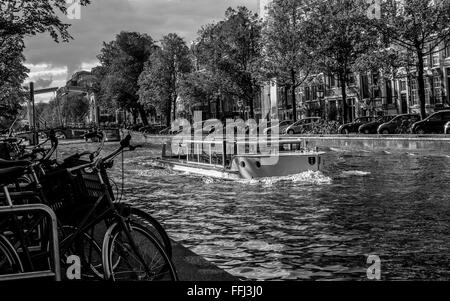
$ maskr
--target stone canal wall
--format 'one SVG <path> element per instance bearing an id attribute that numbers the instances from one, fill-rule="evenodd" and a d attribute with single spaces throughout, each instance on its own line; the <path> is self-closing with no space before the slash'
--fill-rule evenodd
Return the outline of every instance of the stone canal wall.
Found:
<path id="1" fill-rule="evenodd" d="M 366 151 L 389 151 L 412 152 L 433 152 L 446 153 L 450 154 L 450 136 L 442 135 L 395 135 L 390 136 L 366 135 L 352 135 L 348 136 L 344 135 L 316 136 L 297 136 L 288 137 L 293 138 L 307 139 L 310 147 L 318 147 L 325 150 L 332 148 L 343 150 Z M 134 143 L 148 143 L 158 145 L 170 140 L 172 136 L 161 136 L 147 135 L 140 133 L 133 133 L 133 139 Z"/>

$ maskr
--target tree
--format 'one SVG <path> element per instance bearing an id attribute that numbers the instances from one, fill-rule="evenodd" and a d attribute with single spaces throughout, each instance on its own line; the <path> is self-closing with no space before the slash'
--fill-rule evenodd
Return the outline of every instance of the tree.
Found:
<path id="1" fill-rule="evenodd" d="M 259 77 L 257 76 L 259 67 L 261 52 L 261 33 L 262 25 L 258 16 L 244 7 L 238 7 L 237 10 L 230 8 L 226 11 L 225 20 L 205 26 L 200 31 L 196 46 L 198 53 L 199 64 L 204 67 L 214 75 L 213 78 L 223 81 L 223 84 L 217 83 L 219 90 L 215 93 L 228 95 L 243 100 L 250 108 L 250 118 L 254 118 L 254 101 L 255 97 L 259 91 Z"/>
<path id="2" fill-rule="evenodd" d="M 21 0 L 2 0 L 0 3 L 0 108 L 0 116 L 10 119 L 17 115 L 20 108 L 20 104 L 25 100 L 26 94 L 22 87 L 22 83 L 26 78 L 29 71 L 23 64 L 24 60 L 23 54 L 24 46 L 24 37 L 31 36 L 48 32 L 56 42 L 62 41 L 67 42 L 72 38 L 68 31 L 70 25 L 63 22 L 60 15 L 67 15 L 67 4 L 65 0 L 41 0 L 37 1 Z M 86 5 L 90 3 L 90 0 L 80 0 L 80 5 Z"/>
<path id="3" fill-rule="evenodd" d="M 148 35 L 135 32 L 122 32 L 117 35 L 115 40 L 104 44 L 100 54 L 98 58 L 103 66 L 95 72 L 99 78 L 100 84 L 99 88 L 102 101 L 113 101 L 120 107 L 126 109 L 132 113 L 136 122 L 137 115 L 140 115 L 143 123 L 147 126 L 148 122 L 144 107 L 139 103 L 138 86 L 139 77 L 144 70 L 144 66 L 157 47 L 154 43 L 153 39 Z"/>
<path id="4" fill-rule="evenodd" d="M 213 74 L 207 71 L 202 72 L 194 72 L 187 74 L 183 76 L 180 82 L 180 94 L 181 98 L 189 108 L 201 106 L 203 108 L 207 107 L 207 119 L 212 119 L 212 111 L 211 104 L 213 99 L 215 95 L 216 88 L 214 86 L 216 82 L 213 77 Z M 194 112 L 189 112 L 192 114 Z"/>
<path id="5" fill-rule="evenodd" d="M 365 26 L 368 22 L 367 10 L 369 5 L 365 1 L 355 0 L 331 0 L 327 1 L 314 1 L 311 6 L 312 11 L 307 21 L 308 42 L 313 50 L 311 54 L 313 58 L 313 64 L 315 69 L 328 75 L 337 76 L 340 83 L 342 96 L 342 119 L 345 124 L 348 120 L 347 87 L 349 84 L 353 67 L 358 59 L 366 53 L 379 46 L 379 42 L 378 35 L 374 28 Z"/>
<path id="6" fill-rule="evenodd" d="M 67 4 L 66 0 L 41 0 L 37 1 L 21 0 L 2 0 L 0 3 L 0 42 L 3 37 L 18 36 L 23 37 L 48 32 L 57 43 L 60 39 L 66 42 L 71 39 L 68 29 L 71 25 L 64 23 L 61 19 L 61 13 L 67 16 Z M 84 6 L 89 4 L 91 0 L 80 0 L 80 5 Z"/>
<path id="7" fill-rule="evenodd" d="M 265 78 L 269 81 L 275 80 L 279 86 L 283 86 L 287 89 L 291 88 L 292 94 L 292 101 L 294 121 L 297 121 L 296 89 L 306 80 L 311 73 L 312 69 L 312 59 L 310 47 L 307 41 L 308 31 L 306 20 L 308 20 L 310 11 L 309 4 L 310 1 L 300 0 L 275 0 L 269 8 L 267 20 L 263 31 L 264 55 L 263 69 L 265 74 Z"/>
<path id="8" fill-rule="evenodd" d="M 152 55 L 146 64 L 144 70 L 139 79 L 139 102 L 143 105 L 155 108 L 157 112 L 163 113 L 166 118 L 167 125 L 171 126 L 171 121 L 176 119 L 177 110 L 176 106 L 180 91 L 180 83 L 183 75 L 192 71 L 192 63 L 189 56 L 189 49 L 183 39 L 174 33 L 164 36 L 161 42 L 162 47 Z"/>
<path id="9" fill-rule="evenodd" d="M 22 85 L 23 82 L 27 76 L 28 69 L 23 64 L 24 58 L 22 53 L 23 49 L 16 36 L 12 36 L 7 39 L 2 39 L 7 42 L 0 46 L 0 116 L 7 122 L 12 122 L 20 109 L 20 105 L 26 100 L 26 91 L 23 90 Z"/>
<path id="10" fill-rule="evenodd" d="M 425 66 L 424 61 L 424 57 L 428 56 L 441 51 L 450 45 L 450 1 L 446 0 L 407 0 L 403 1 L 389 0 L 384 0 L 381 7 L 382 16 L 380 20 L 373 20 L 371 23 L 383 36 L 388 41 L 404 49 L 405 54 L 414 58 L 417 75 L 419 100 L 420 104 L 420 111 L 422 118 L 426 117 L 425 89 L 424 70 Z"/>

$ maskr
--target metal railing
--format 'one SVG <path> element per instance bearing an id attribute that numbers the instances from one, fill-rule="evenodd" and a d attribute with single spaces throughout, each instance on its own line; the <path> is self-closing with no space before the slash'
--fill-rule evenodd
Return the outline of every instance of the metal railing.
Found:
<path id="1" fill-rule="evenodd" d="M 47 236 L 48 235 L 50 244 L 49 248 L 50 254 L 50 265 L 48 270 L 27 272 L 8 275 L 0 275 L 0 281 L 7 281 L 26 280 L 44 278 L 52 278 L 57 281 L 61 281 L 60 257 L 59 250 L 59 246 L 57 226 L 57 218 L 53 210 L 47 206 L 42 204 L 34 204 L 32 205 L 26 205 L 8 206 L 0 207 L 0 219 L 4 219 L 6 217 L 16 216 L 17 217 L 33 214 L 39 214 L 45 217 L 49 227 L 44 228 L 48 230 Z"/>

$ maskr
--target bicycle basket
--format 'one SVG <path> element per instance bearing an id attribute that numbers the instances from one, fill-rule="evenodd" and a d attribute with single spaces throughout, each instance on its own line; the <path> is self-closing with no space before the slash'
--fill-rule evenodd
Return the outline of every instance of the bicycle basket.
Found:
<path id="1" fill-rule="evenodd" d="M 96 200 L 104 194 L 104 189 L 102 185 L 102 180 L 106 187 L 106 188 L 114 201 L 114 195 L 109 180 L 108 176 L 105 169 L 101 168 L 100 173 L 96 172 L 89 171 L 88 169 L 81 169 L 74 172 L 77 178 L 79 187 L 81 194 L 80 196 L 84 199 L 87 199 L 95 202 Z"/>

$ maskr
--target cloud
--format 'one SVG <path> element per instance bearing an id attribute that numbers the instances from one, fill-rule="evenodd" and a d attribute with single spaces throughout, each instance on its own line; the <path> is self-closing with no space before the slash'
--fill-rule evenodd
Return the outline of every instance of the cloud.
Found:
<path id="1" fill-rule="evenodd" d="M 81 9 L 81 20 L 66 20 L 73 25 L 70 30 L 74 40 L 69 43 L 56 44 L 49 36 L 41 35 L 27 39 L 25 54 L 28 65 L 33 66 L 45 64 L 48 71 L 62 67 L 67 68 L 67 76 L 87 66 L 92 66 L 98 63 L 96 58 L 102 46 L 102 41 L 110 41 L 114 39 L 115 35 L 121 31 L 136 31 L 147 33 L 157 41 L 167 34 L 174 32 L 185 38 L 188 43 L 196 38 L 197 31 L 204 25 L 222 19 L 227 8 L 243 5 L 256 12 L 257 0 L 93 0 L 91 5 Z"/>
<path id="2" fill-rule="evenodd" d="M 38 78 L 35 82 L 35 84 L 37 89 L 49 88 L 53 81 L 53 78 L 46 79 L 42 78 Z"/>

